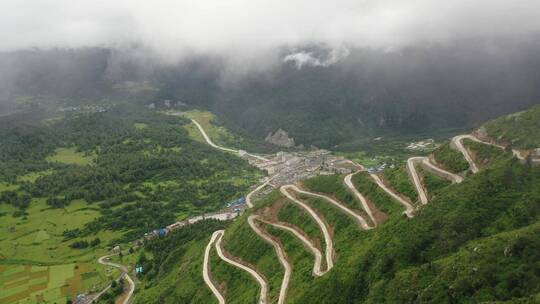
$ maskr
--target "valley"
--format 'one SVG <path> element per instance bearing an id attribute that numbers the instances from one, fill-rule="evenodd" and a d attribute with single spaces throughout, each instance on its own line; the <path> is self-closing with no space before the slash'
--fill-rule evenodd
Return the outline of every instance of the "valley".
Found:
<path id="1" fill-rule="evenodd" d="M 481 173 L 486 168 L 497 164 L 504 167 L 514 159 L 518 162 L 514 166 L 534 165 L 538 161 L 532 149 L 509 153 L 507 148 L 470 135 L 459 135 L 452 138 L 448 147 L 443 144 L 427 156 L 412 156 L 402 165 L 396 163 L 396 167 L 368 172 L 362 165 L 326 150 L 294 151 L 271 153 L 253 153 L 240 149 L 227 147 L 216 143 L 209 133 L 218 136 L 227 130 L 214 131 L 211 118 L 203 124 L 212 131 L 208 132 L 198 120 L 203 112 L 196 112 L 183 127 L 189 130 L 190 123 L 198 133 L 188 132 L 190 137 L 221 153 L 228 154 L 266 172 L 267 177 L 258 176 L 258 183 L 251 183 L 251 189 L 241 202 L 198 215 L 189 216 L 193 211 L 185 212 L 176 223 L 171 218 L 161 219 L 161 224 L 146 227 L 144 238 L 128 240 L 113 230 L 100 230 L 97 239 L 108 245 L 94 248 L 83 259 L 78 255 L 70 257 L 75 261 L 86 261 L 100 277 L 91 288 L 92 292 L 77 294 L 78 301 L 110 301 L 111 286 L 108 282 L 116 280 L 126 286 L 116 302 L 123 303 L 147 303 L 154 290 L 152 282 L 162 277 L 162 265 L 159 270 L 150 265 L 159 261 L 152 253 L 152 245 L 173 243 L 176 235 L 186 235 L 183 231 L 205 230 L 212 226 L 212 221 L 223 221 L 218 230 L 208 234 L 209 242 L 203 234 L 198 234 L 197 244 L 186 243 L 175 259 L 196 248 L 202 250 L 199 262 L 189 259 L 183 267 L 189 267 L 208 288 L 207 292 L 197 294 L 190 302 L 243 303 L 258 289 L 258 303 L 290 303 L 311 297 L 308 291 L 322 283 L 327 276 L 332 277 L 350 262 L 364 255 L 379 233 L 385 233 L 390 225 L 405 225 L 422 217 L 425 209 L 447 191 Z M 57 156 L 45 158 L 54 167 L 20 180 L 34 184 L 58 173 L 54 166 L 93 166 L 102 156 L 98 153 L 56 148 L 53 153 Z M 79 209 L 86 214 L 96 214 L 86 222 L 79 222 L 79 226 L 65 225 L 56 241 L 67 247 L 66 253 L 73 254 L 66 241 L 66 233 L 73 230 L 77 239 L 84 238 L 84 231 L 100 218 L 100 208 L 85 208 L 84 199 L 78 203 L 70 202 L 60 210 Z M 119 243 L 121 247 L 120 259 L 110 262 L 110 250 Z M 4 186 L 5 191 L 28 190 L 29 184 L 13 184 Z M 29 263 L 45 263 L 41 249 L 34 252 L 37 256 L 26 258 Z M 169 281 L 182 280 L 190 286 L 196 278 L 174 278 L 174 272 L 168 272 Z M 17 297 L 39 297 L 44 292 L 18 293 L 10 292 Z M 35 238 L 47 240 L 51 230 L 42 228 Z M 149 129 L 152 123 L 134 123 L 136 132 Z M 50 263 L 55 264 L 59 257 L 52 258 L 58 252 L 58 248 L 51 248 Z M 248 243 L 258 238 L 254 250 L 260 254 L 254 256 Z M 464 161 L 468 167 L 459 166 L 459 172 L 447 170 Z M 32 209 L 25 209 L 25 216 L 32 223 Z M 174 114 L 175 119 L 190 116 L 190 112 Z M 225 268 L 238 270 L 224 277 L 223 272 Z M 398 185 L 393 174 L 402 172 Z M 7 256 L 15 255 L 7 251 L 4 246 L 2 255 Z M 133 272 L 138 266 L 145 270 L 140 273 Z M 165 227 L 163 236 L 159 230 L 151 231 L 160 227 Z M 242 244 L 248 246 L 241 250 L 234 244 Z M 6 276 L 4 281 L 11 282 L 13 277 Z M 10 274 L 9 267 L 0 273 Z M 361 246 L 355 251 L 349 251 L 351 247 Z M 164 251 L 159 254 L 168 256 L 170 251 Z M 26 263 L 22 259 L 10 263 Z M 405 187 L 413 191 L 400 192 Z M 160 184 L 158 189 L 169 191 Z M 293 218 L 301 215 L 302 222 Z M 179 263 L 168 258 L 168 263 Z M 90 290 L 79 287 L 80 292 Z"/>

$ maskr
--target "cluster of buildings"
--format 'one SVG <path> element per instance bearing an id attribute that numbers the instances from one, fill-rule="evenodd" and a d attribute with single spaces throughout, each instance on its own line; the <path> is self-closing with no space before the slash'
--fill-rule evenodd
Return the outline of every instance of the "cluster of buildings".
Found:
<path id="1" fill-rule="evenodd" d="M 107 111 L 108 107 L 104 105 L 86 105 L 84 106 L 72 106 L 61 108 L 58 110 L 61 112 L 79 112 L 98 113 L 102 113 Z"/>
<path id="2" fill-rule="evenodd" d="M 391 168 L 391 169 L 395 168 L 395 166 L 394 164 L 388 165 L 387 163 L 383 163 L 383 164 L 377 167 L 370 167 L 365 170 L 370 174 L 374 174 L 379 173 L 383 171 L 387 168 Z"/>
<path id="3" fill-rule="evenodd" d="M 233 201 L 226 204 L 226 207 L 217 212 L 209 213 L 192 217 L 182 221 L 176 222 L 172 224 L 162 228 L 156 229 L 150 232 L 146 233 L 143 238 L 146 239 L 151 239 L 157 237 L 163 237 L 167 235 L 172 231 L 197 222 L 202 220 L 209 219 L 213 219 L 223 221 L 229 220 L 234 218 L 238 216 L 244 212 L 244 210 L 248 208 L 245 197 L 242 197 L 238 199 Z"/>
<path id="4" fill-rule="evenodd" d="M 430 139 L 432 138 L 421 141 L 415 142 L 410 143 L 406 148 L 407 150 L 414 151 L 420 151 L 428 149 L 435 148 L 435 143 L 434 139 Z"/>
<path id="5" fill-rule="evenodd" d="M 277 152 L 274 156 L 268 157 L 268 161 L 250 160 L 252 164 L 265 171 L 271 176 L 275 176 L 271 183 L 275 186 L 279 186 L 293 183 L 319 175 L 342 174 L 346 174 L 356 170 L 360 167 L 353 162 L 342 157 L 333 155 L 329 151 L 320 149 L 306 152 Z"/>

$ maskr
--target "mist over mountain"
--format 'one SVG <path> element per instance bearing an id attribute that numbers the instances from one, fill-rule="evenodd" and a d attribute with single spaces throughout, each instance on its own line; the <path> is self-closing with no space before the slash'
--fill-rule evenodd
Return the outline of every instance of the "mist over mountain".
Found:
<path id="1" fill-rule="evenodd" d="M 255 137 L 262 138 L 279 128 L 287 130 L 299 143 L 326 146 L 338 145 L 345 137 L 370 135 L 387 132 L 416 132 L 428 129 L 465 128 L 502 114 L 516 111 L 537 103 L 540 98 L 540 43 L 538 36 L 532 35 L 525 39 L 469 39 L 450 44 L 432 44 L 396 49 L 357 48 L 350 46 L 337 49 L 327 45 L 314 43 L 280 48 L 275 52 L 276 62 L 263 70 L 250 69 L 236 74 L 230 67 L 226 59 L 219 56 L 193 56 L 173 64 L 163 62 L 142 47 L 120 48 L 36 49 L 1 53 L 0 60 L 2 103 L 23 95 L 38 95 L 62 97 L 101 98 L 109 97 L 126 98 L 146 104 L 165 99 L 180 100 L 192 106 L 202 106 L 220 114 L 230 126 L 246 131 Z M 153 90 L 133 91 L 119 90 L 117 86 L 126 83 L 150 83 Z"/>

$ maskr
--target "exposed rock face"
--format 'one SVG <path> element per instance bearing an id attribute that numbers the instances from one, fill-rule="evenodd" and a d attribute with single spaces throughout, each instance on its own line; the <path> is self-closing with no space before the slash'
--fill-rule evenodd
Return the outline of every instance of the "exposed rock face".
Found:
<path id="1" fill-rule="evenodd" d="M 295 146 L 295 144 L 294 139 L 289 137 L 287 132 L 283 130 L 280 128 L 274 133 L 271 132 L 266 136 L 265 141 L 273 144 L 278 146 L 287 147 L 291 147 Z"/>

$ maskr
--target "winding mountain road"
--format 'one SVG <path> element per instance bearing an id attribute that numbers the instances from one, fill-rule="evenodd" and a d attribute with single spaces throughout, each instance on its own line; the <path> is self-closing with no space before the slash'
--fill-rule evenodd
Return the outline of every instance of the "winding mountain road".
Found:
<path id="1" fill-rule="evenodd" d="M 411 178 L 413 179 L 413 183 L 415 187 L 419 197 L 421 204 L 425 205 L 428 204 L 428 199 L 427 194 L 421 182 L 418 172 L 415 167 L 416 164 L 422 162 L 424 158 L 425 157 L 412 157 L 407 160 L 407 169 Z"/>
<path id="2" fill-rule="evenodd" d="M 103 265 L 114 267 L 120 269 L 122 272 L 121 278 L 125 277 L 128 282 L 129 288 L 127 295 L 124 299 L 122 303 L 123 304 L 128 304 L 130 301 L 132 297 L 135 290 L 135 284 L 131 277 L 129 275 L 127 267 L 123 265 L 108 261 L 106 260 L 113 256 L 115 256 L 118 254 L 113 254 L 111 255 L 103 256 L 98 259 L 98 263 L 102 264 Z M 104 292 L 102 292 L 97 296 L 101 296 Z M 95 301 L 98 297 L 95 297 L 94 300 Z M 110 288 L 110 286 L 106 288 L 106 289 Z"/>
<path id="3" fill-rule="evenodd" d="M 404 206 L 407 209 L 402 213 L 406 214 L 407 217 L 412 218 L 414 215 L 415 209 L 408 201 L 404 199 L 386 186 L 379 176 L 375 174 L 370 174 L 370 176 L 376 183 L 376 184 L 388 194 Z"/>
<path id="4" fill-rule="evenodd" d="M 477 173 L 479 170 L 468 150 L 467 150 L 463 144 L 463 139 L 468 138 L 468 139 L 472 139 L 472 138 L 476 139 L 477 138 L 471 135 L 467 134 L 465 135 L 460 135 L 456 136 L 451 139 L 451 144 L 450 146 L 456 149 L 461 152 L 465 159 L 469 164 L 470 169 L 473 173 Z"/>
<path id="5" fill-rule="evenodd" d="M 369 230 L 373 228 L 368 225 L 367 221 L 360 215 L 347 207 L 341 203 L 335 200 L 328 196 L 317 193 L 309 192 L 301 189 L 294 185 L 289 185 L 288 187 L 301 194 L 321 198 L 329 202 L 333 205 L 352 217 L 357 221 L 364 230 Z"/>
<path id="6" fill-rule="evenodd" d="M 210 252 L 214 244 L 219 236 L 221 231 L 215 231 L 212 235 L 210 240 L 206 247 L 205 251 L 203 269 L 203 278 L 206 284 L 211 290 L 217 299 L 220 304 L 225 304 L 225 299 L 219 290 L 215 285 L 211 279 L 210 274 Z"/>
<path id="7" fill-rule="evenodd" d="M 329 269 L 322 270 L 322 254 L 320 250 L 307 238 L 300 232 L 299 233 L 298 228 L 294 228 L 290 226 L 275 222 L 268 221 L 263 219 L 259 217 L 258 220 L 266 224 L 274 227 L 288 232 L 292 234 L 302 242 L 305 247 L 311 251 L 315 258 L 314 262 L 313 271 L 313 275 L 319 277 L 325 274 Z"/>
<path id="8" fill-rule="evenodd" d="M 288 192 L 291 190 L 296 191 L 300 193 L 305 193 L 312 194 L 301 190 L 297 187 L 293 185 L 285 185 L 280 188 L 280 192 L 284 195 L 291 201 L 297 204 L 307 211 L 311 216 L 317 223 L 320 229 L 323 234 L 325 242 L 325 254 L 327 267 L 327 271 L 333 268 L 333 254 L 334 250 L 333 245 L 333 241 L 326 223 L 322 219 L 310 206 L 303 202 L 299 200 Z"/>
<path id="9" fill-rule="evenodd" d="M 248 218 L 248 222 L 253 231 L 260 237 L 268 243 L 273 246 L 276 253 L 279 261 L 282 265 L 284 269 L 284 274 L 281 286 L 278 300 L 278 304 L 284 304 L 285 302 L 287 291 L 289 285 L 290 279 L 292 272 L 292 268 L 285 253 L 284 249 L 281 244 L 277 242 L 269 235 L 261 230 L 257 225 L 255 221 L 259 219 L 259 215 L 250 215 Z"/>
<path id="10" fill-rule="evenodd" d="M 231 152 L 236 154 L 240 154 L 240 150 L 237 150 L 224 147 L 218 145 L 213 142 L 207 134 L 203 127 L 195 119 L 191 119 L 192 122 L 196 125 L 206 142 L 211 146 L 217 149 L 224 151 Z M 261 156 L 246 152 L 246 155 L 256 158 L 261 161 L 268 161 L 270 160 Z"/>
<path id="11" fill-rule="evenodd" d="M 246 195 L 246 204 L 247 204 L 249 208 L 253 208 L 254 205 L 253 204 L 251 200 L 252 195 L 259 191 L 271 182 L 276 176 L 275 174 L 274 176 L 273 176 L 269 178 L 263 183 Z"/>
<path id="12" fill-rule="evenodd" d="M 217 235 L 217 239 L 215 245 L 215 247 L 219 257 L 225 262 L 230 264 L 247 272 L 258 282 L 261 288 L 260 291 L 259 304 L 266 304 L 268 297 L 268 285 L 265 279 L 255 270 L 245 265 L 228 258 L 224 253 L 221 242 L 224 234 L 224 230 L 220 230 L 215 232 Z"/>
<path id="13" fill-rule="evenodd" d="M 367 213 L 371 220 L 374 226 L 372 227 L 367 225 L 367 222 L 366 225 L 367 229 L 369 229 L 373 228 L 377 226 L 377 222 L 372 212 L 372 211 L 367 202 L 367 199 L 357 190 L 352 181 L 352 176 L 353 176 L 359 172 L 355 172 L 355 173 L 348 174 L 344 179 L 344 183 L 355 196 L 361 203 L 364 210 Z"/>
<path id="14" fill-rule="evenodd" d="M 425 169 L 430 172 L 442 178 L 449 180 L 453 183 L 460 183 L 464 181 L 463 177 L 445 170 L 436 166 L 432 163 L 428 157 L 424 157 L 421 163 L 424 168 Z"/>

